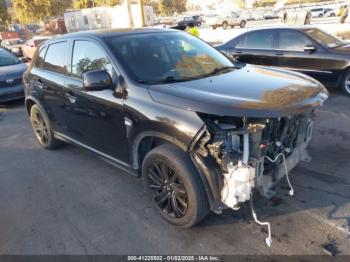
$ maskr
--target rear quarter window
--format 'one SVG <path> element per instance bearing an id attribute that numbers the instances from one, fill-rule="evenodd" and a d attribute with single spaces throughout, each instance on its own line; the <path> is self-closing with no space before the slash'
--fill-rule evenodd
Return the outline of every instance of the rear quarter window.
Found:
<path id="1" fill-rule="evenodd" d="M 59 43 L 54 43 L 49 45 L 45 56 L 45 60 L 43 66 L 44 69 L 55 72 L 62 73 L 66 73 L 65 61 L 68 44 L 67 42 L 57 42 Z"/>

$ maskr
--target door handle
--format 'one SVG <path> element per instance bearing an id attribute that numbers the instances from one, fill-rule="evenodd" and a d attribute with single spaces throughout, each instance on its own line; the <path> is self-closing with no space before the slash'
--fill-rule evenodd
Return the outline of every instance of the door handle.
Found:
<path id="1" fill-rule="evenodd" d="M 69 100 L 70 103 L 75 103 L 77 99 L 72 92 L 69 91 L 65 93 L 65 97 Z"/>
<path id="2" fill-rule="evenodd" d="M 46 89 L 46 88 L 41 79 L 37 80 L 37 84 L 36 82 L 37 87 L 41 90 Z"/>
<path id="3" fill-rule="evenodd" d="M 276 52 L 276 55 L 279 56 L 283 56 L 285 54 L 282 52 Z"/>
<path id="4" fill-rule="evenodd" d="M 236 55 L 237 54 L 241 54 L 243 52 L 240 50 L 235 50 Z"/>

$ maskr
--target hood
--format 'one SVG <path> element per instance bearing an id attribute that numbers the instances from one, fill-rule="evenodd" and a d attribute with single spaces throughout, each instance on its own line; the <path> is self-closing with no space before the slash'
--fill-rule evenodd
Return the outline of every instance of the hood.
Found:
<path id="1" fill-rule="evenodd" d="M 27 65 L 23 63 L 20 63 L 18 64 L 6 66 L 0 66 L 0 81 L 4 81 L 4 80 L 12 78 L 16 79 L 17 78 L 21 78 L 23 74 L 27 68 Z"/>
<path id="2" fill-rule="evenodd" d="M 230 72 L 215 76 L 192 81 L 170 84 L 153 85 L 148 87 L 149 92 L 153 100 L 159 103 L 197 112 L 227 116 L 266 117 L 276 117 L 292 115 L 308 110 L 321 105 L 328 97 L 328 92 L 320 83 L 313 79 L 302 74 L 278 69 L 269 69 L 257 66 L 247 65 L 245 67 Z"/>
<path id="3" fill-rule="evenodd" d="M 350 43 L 348 44 L 337 47 L 330 49 L 333 51 L 338 52 L 336 53 L 350 54 Z"/>

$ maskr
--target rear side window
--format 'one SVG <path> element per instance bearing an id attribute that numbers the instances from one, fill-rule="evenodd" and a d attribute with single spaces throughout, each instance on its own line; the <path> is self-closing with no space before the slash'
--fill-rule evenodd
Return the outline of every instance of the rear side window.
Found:
<path id="1" fill-rule="evenodd" d="M 302 34 L 296 31 L 288 30 L 284 30 L 286 31 L 281 31 L 279 34 L 279 49 L 294 51 L 303 51 L 306 44 L 311 44 L 311 41 L 306 37 Z"/>
<path id="2" fill-rule="evenodd" d="M 42 68 L 44 64 L 44 60 L 47 48 L 45 47 L 40 50 L 38 55 L 35 60 L 34 65 L 35 67 Z"/>
<path id="3" fill-rule="evenodd" d="M 65 62 L 66 52 L 68 47 L 67 42 L 58 42 L 60 43 L 56 43 L 49 45 L 48 50 L 47 50 L 44 63 L 43 68 L 52 71 L 60 73 L 64 73 L 66 72 L 65 67 Z"/>
<path id="4" fill-rule="evenodd" d="M 87 41 L 79 41 L 74 42 L 73 54 L 72 61 L 72 75 L 80 77 L 86 72 L 96 70 L 107 70 L 111 74 L 112 67 L 109 61 L 101 47 L 94 43 Z"/>
<path id="5" fill-rule="evenodd" d="M 248 34 L 246 37 L 247 38 L 242 40 L 244 41 L 245 39 L 245 48 L 252 49 L 273 49 L 274 37 L 274 32 L 272 31 L 259 31 Z M 239 43 L 240 47 L 243 44 Z"/>

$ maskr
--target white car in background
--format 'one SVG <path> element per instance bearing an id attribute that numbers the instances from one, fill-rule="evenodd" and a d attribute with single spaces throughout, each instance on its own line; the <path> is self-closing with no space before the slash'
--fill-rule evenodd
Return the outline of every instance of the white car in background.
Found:
<path id="1" fill-rule="evenodd" d="M 238 26 L 242 28 L 246 26 L 247 21 L 245 16 L 240 14 L 237 12 L 231 11 L 231 12 L 224 14 L 217 15 L 212 17 L 206 17 L 206 22 L 214 29 L 221 27 L 225 30 L 229 27 L 234 28 L 232 27 Z"/>

